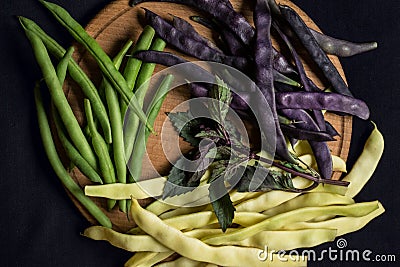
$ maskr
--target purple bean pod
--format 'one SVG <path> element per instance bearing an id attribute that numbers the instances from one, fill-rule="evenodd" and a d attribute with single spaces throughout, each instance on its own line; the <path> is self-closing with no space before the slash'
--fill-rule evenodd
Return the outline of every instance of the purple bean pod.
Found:
<path id="1" fill-rule="evenodd" d="M 309 92 L 313 91 L 313 88 L 311 87 L 310 80 L 307 76 L 304 66 L 300 58 L 300 57 L 294 48 L 288 37 L 282 32 L 277 23 L 273 23 L 273 25 L 275 29 L 278 33 L 281 38 L 289 49 L 295 62 L 300 79 L 305 91 Z M 325 126 L 325 120 L 323 115 L 321 111 L 319 110 L 315 110 L 315 109 L 312 111 L 315 119 L 320 127 L 324 130 Z"/>
<path id="2" fill-rule="evenodd" d="M 219 53 L 223 52 L 217 47 L 209 40 L 198 33 L 196 30 L 190 23 L 183 19 L 176 16 L 172 15 L 173 19 L 173 26 L 191 38 L 202 43 L 207 46 L 218 51 Z"/>
<path id="3" fill-rule="evenodd" d="M 339 39 L 323 34 L 312 29 L 310 30 L 312 34 L 319 45 L 327 54 L 331 54 L 340 57 L 348 57 L 352 56 L 373 50 L 377 48 L 377 42 L 359 43 L 350 42 L 348 41 Z"/>
<path id="4" fill-rule="evenodd" d="M 348 96 L 342 95 L 337 93 L 315 92 L 276 92 L 276 103 L 277 109 L 308 109 L 327 110 L 331 111 L 344 113 L 356 116 L 364 120 L 368 119 L 370 114 L 369 109 L 365 102 L 361 100 Z"/>
<path id="5" fill-rule="evenodd" d="M 318 66 L 321 70 L 327 80 L 331 83 L 336 92 L 349 96 L 353 96 L 352 95 L 346 84 L 336 68 L 330 60 L 326 54 L 320 47 L 308 27 L 298 14 L 293 9 L 288 6 L 280 6 L 280 10 L 282 15 L 290 25 L 303 45 L 306 49 L 313 60 Z"/>
<path id="6" fill-rule="evenodd" d="M 273 78 L 273 49 L 270 36 L 271 22 L 271 16 L 269 8 L 266 2 L 262 0 L 257 0 L 253 16 L 256 29 L 256 37 L 254 53 L 255 65 L 255 81 L 270 107 L 272 112 L 272 118 L 269 116 L 263 116 L 264 112 L 265 112 L 263 106 L 259 101 L 263 101 L 256 96 L 256 110 L 254 111 L 258 113 L 260 119 L 259 124 L 261 133 L 269 131 L 265 128 L 269 128 L 272 122 L 276 128 L 276 152 L 278 156 L 290 162 L 297 163 L 288 150 L 285 138 L 281 130 L 276 108 Z"/>
<path id="7" fill-rule="evenodd" d="M 249 64 L 248 60 L 245 58 L 233 56 L 227 56 L 221 53 L 217 50 L 207 46 L 203 43 L 193 39 L 188 36 L 174 27 L 166 21 L 156 14 L 149 10 L 144 8 L 146 18 L 149 23 L 155 30 L 157 34 L 161 38 L 169 44 L 173 46 L 179 50 L 187 54 L 195 57 L 201 60 L 210 61 L 221 63 L 243 70 L 247 69 Z"/>
<path id="8" fill-rule="evenodd" d="M 189 6 L 194 7 L 210 15 L 219 21 L 223 24 L 239 37 L 242 42 L 247 45 L 251 44 L 254 37 L 254 30 L 244 16 L 237 12 L 228 5 L 224 1 L 218 0 L 131 0 L 129 5 L 133 6 L 145 2 L 168 2 L 182 4 Z"/>
<path id="9" fill-rule="evenodd" d="M 296 127 L 292 125 L 289 125 L 281 124 L 281 128 L 283 133 L 287 136 L 290 137 L 300 140 L 304 140 L 320 142 L 333 141 L 335 140 L 332 136 L 325 132 L 317 131 L 312 131 L 299 128 Z"/>

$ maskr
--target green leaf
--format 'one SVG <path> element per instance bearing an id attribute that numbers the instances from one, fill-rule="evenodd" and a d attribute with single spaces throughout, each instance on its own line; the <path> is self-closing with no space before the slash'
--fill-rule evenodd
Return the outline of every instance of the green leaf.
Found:
<path id="1" fill-rule="evenodd" d="M 231 200 L 229 194 L 224 186 L 223 179 L 218 179 L 213 182 L 209 188 L 209 194 L 212 206 L 215 214 L 221 227 L 223 232 L 225 232 L 227 228 L 231 226 L 233 221 L 235 209 Z M 223 194 L 221 198 L 221 194 Z"/>
<path id="2" fill-rule="evenodd" d="M 225 137 L 218 132 L 214 130 L 204 130 L 195 135 L 196 138 L 207 138 L 213 140 L 217 140 Z"/>
<path id="3" fill-rule="evenodd" d="M 296 191 L 296 189 L 293 184 L 291 175 L 287 173 L 275 171 L 271 171 L 259 165 L 252 166 L 248 165 L 245 170 L 241 179 L 236 186 L 237 192 L 251 192 L 256 191 L 261 192 L 273 190 Z"/>
<path id="4" fill-rule="evenodd" d="M 194 187 L 191 188 L 186 186 L 186 175 L 184 169 L 184 163 L 186 159 L 184 157 L 180 157 L 182 158 L 178 159 L 172 168 L 168 176 L 168 179 L 164 186 L 162 198 L 164 199 L 168 197 L 171 197 L 183 194 L 191 191 L 194 190 Z"/>
<path id="5" fill-rule="evenodd" d="M 189 143 L 194 147 L 198 146 L 201 140 L 202 139 L 195 136 L 200 132 L 202 127 L 210 124 L 210 119 L 204 118 L 194 118 L 190 112 L 177 112 L 175 113 L 169 113 L 168 116 L 172 123 L 174 127 L 182 138 Z"/>
<path id="6" fill-rule="evenodd" d="M 163 191 L 163 199 L 174 196 L 183 194 L 194 190 L 199 184 L 201 179 L 205 173 L 212 161 L 212 159 L 206 157 L 207 154 L 210 148 L 213 147 L 213 142 L 209 142 L 209 143 L 194 149 L 188 154 L 188 158 L 183 156 L 176 161 L 170 172 L 168 176 L 168 181 L 165 185 Z M 194 171 L 186 171 L 188 170 L 196 170 Z"/>
<path id="7" fill-rule="evenodd" d="M 210 111 L 211 117 L 220 124 L 223 125 L 227 115 L 232 98 L 232 96 L 231 92 L 226 83 L 225 83 L 218 77 L 216 77 L 216 79 L 217 85 L 213 86 L 211 90 L 210 91 L 210 97 L 218 101 L 210 101 L 209 107 Z"/>
<path id="8" fill-rule="evenodd" d="M 227 146 L 214 146 L 216 147 L 212 147 L 208 152 L 205 157 L 210 158 L 217 160 L 229 160 L 231 156 L 232 152 L 231 148 Z"/>

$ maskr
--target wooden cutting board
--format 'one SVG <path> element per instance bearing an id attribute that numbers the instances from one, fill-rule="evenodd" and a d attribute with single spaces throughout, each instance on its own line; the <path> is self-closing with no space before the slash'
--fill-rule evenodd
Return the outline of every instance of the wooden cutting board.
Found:
<path id="1" fill-rule="evenodd" d="M 151 2 L 142 4 L 136 7 L 130 7 L 127 0 L 118 0 L 109 4 L 90 21 L 86 28 L 87 32 L 94 37 L 111 58 L 116 54 L 129 37 L 135 42 L 142 31 L 145 24 L 144 17 L 144 11 L 139 7 L 145 7 L 167 19 L 171 19 L 170 14 L 189 20 L 189 16 L 199 14 L 195 9 L 171 3 L 159 3 Z M 351 140 L 352 120 L 349 116 L 343 117 L 327 113 L 326 117 L 335 127 L 340 134 L 336 142 L 330 142 L 330 148 L 333 154 L 339 156 L 346 161 Z M 143 176 L 147 178 L 153 178 L 152 174 L 147 167 L 150 163 L 162 174 L 166 174 L 169 169 L 170 164 L 164 155 L 161 144 L 160 136 L 150 136 L 147 149 L 149 159 L 145 159 L 143 171 Z M 156 131 L 160 132 L 162 124 L 166 119 L 165 112 L 172 110 L 175 106 L 189 98 L 187 90 L 171 90 L 163 106 L 155 124 Z M 79 64 L 96 84 L 100 83 L 101 76 L 96 64 L 90 55 L 79 45 L 75 45 L 76 51 L 74 55 Z M 83 100 L 82 92 L 71 81 L 65 88 L 66 94 L 77 117 L 82 121 L 84 116 L 82 112 Z M 124 231 L 132 227 L 133 223 L 129 221 L 126 215 L 116 208 L 110 212 L 103 209 L 113 222 L 115 230 Z M 252 22 L 252 7 L 249 1 L 232 0 L 235 9 L 243 14 Z M 309 26 L 315 30 L 319 30 L 315 23 L 302 11 L 288 0 L 281 0 L 279 3 L 288 5 L 296 9 Z M 81 174 L 79 170 L 75 169 L 71 171 L 73 177 L 82 187 L 89 183 L 88 179 Z M 315 74 L 315 67 L 305 64 L 307 75 L 319 85 L 324 85 Z M 94 220 L 78 202 L 71 197 L 81 212 L 91 223 L 96 224 Z M 211 31 L 203 27 L 192 23 L 199 32 L 208 38 L 212 38 Z M 344 74 L 338 59 L 332 56 L 331 60 L 344 78 Z M 173 128 L 167 124 L 167 129 L 163 129 L 163 134 L 175 134 Z M 105 200 L 93 198 L 101 208 L 105 207 Z M 180 144 L 183 151 L 189 147 L 182 140 Z M 156 72 L 160 71 L 164 67 L 158 66 Z M 172 51 L 168 47 L 166 51 Z M 340 177 L 336 173 L 335 178 Z"/>

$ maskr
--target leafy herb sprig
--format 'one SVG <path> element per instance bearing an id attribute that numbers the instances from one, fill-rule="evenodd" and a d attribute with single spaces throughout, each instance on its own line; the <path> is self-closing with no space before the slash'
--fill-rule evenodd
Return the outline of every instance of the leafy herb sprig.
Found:
<path id="1" fill-rule="evenodd" d="M 190 143 L 193 148 L 188 154 L 178 159 L 172 168 L 168 176 L 168 180 L 163 191 L 163 198 L 184 194 L 193 190 L 200 185 L 200 180 L 208 169 L 212 173 L 208 179 L 209 187 L 209 196 L 214 212 L 223 231 L 232 225 L 235 209 L 229 195 L 229 190 L 235 189 L 239 192 L 282 190 L 293 192 L 303 192 L 314 188 L 321 182 L 340 185 L 346 185 L 339 181 L 322 179 L 318 173 L 309 167 L 305 168 L 295 164 L 261 157 L 245 143 L 236 127 L 228 118 L 229 106 L 232 99 L 232 93 L 225 83 L 216 76 L 217 84 L 209 90 L 209 101 L 205 102 L 186 112 L 169 113 L 168 117 L 179 134 L 184 140 Z M 293 185 L 292 177 L 300 176 L 313 181 L 312 185 L 304 189 L 298 189 Z M 278 167 L 282 171 L 270 170 L 269 166 Z M 202 114 L 207 116 L 197 116 Z M 195 111 L 196 116 L 192 115 Z"/>

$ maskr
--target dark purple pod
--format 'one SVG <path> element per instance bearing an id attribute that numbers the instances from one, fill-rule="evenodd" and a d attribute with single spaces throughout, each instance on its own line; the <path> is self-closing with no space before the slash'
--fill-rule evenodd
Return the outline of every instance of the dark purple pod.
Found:
<path id="1" fill-rule="evenodd" d="M 174 27 L 166 21 L 159 16 L 148 9 L 144 9 L 146 18 L 149 23 L 154 29 L 159 37 L 182 52 L 195 57 L 199 59 L 207 61 L 211 61 L 225 64 L 239 69 L 240 70 L 246 70 L 249 63 L 247 59 L 245 58 L 233 56 L 228 56 L 221 53 L 219 51 L 208 46 L 203 43 L 191 38 L 187 35 Z"/>
<path id="2" fill-rule="evenodd" d="M 249 45 L 252 41 L 254 37 L 254 30 L 244 16 L 237 12 L 228 5 L 224 1 L 218 0 L 131 0 L 129 5 L 133 6 L 145 2 L 168 2 L 181 4 L 194 7 L 210 15 L 216 19 L 223 24 L 239 37 L 239 38 L 244 44 Z"/>
<path id="3" fill-rule="evenodd" d="M 281 124 L 281 127 L 282 131 L 286 136 L 298 139 L 299 140 L 304 140 L 320 142 L 333 141 L 335 140 L 332 136 L 325 132 L 317 131 L 312 131 L 299 128 L 296 127 L 292 125 L 287 125 Z"/>
<path id="4" fill-rule="evenodd" d="M 309 143 L 311 147 L 318 166 L 318 170 L 322 178 L 327 179 L 331 179 L 333 171 L 333 165 L 331 153 L 327 143 L 323 142 L 309 141 Z"/>
<path id="5" fill-rule="evenodd" d="M 296 34 L 307 51 L 312 59 L 321 70 L 327 80 L 329 81 L 336 92 L 349 96 L 352 96 L 352 94 L 341 76 L 336 68 L 325 53 L 318 44 L 307 25 L 305 23 L 297 13 L 297 12 L 288 6 L 280 6 L 280 10 L 282 15 L 290 25 L 292 29 Z"/>
<path id="6" fill-rule="evenodd" d="M 368 119 L 370 114 L 369 109 L 365 102 L 356 98 L 335 93 L 315 92 L 276 92 L 276 104 L 278 109 L 309 109 L 326 110 L 344 113 L 356 116 L 364 120 Z"/>
<path id="7" fill-rule="evenodd" d="M 323 34 L 312 29 L 310 29 L 312 34 L 319 45 L 326 53 L 338 56 L 339 57 L 348 57 L 367 52 L 376 49 L 378 45 L 376 42 L 358 43 L 351 42 L 344 40 L 339 39 Z"/>

